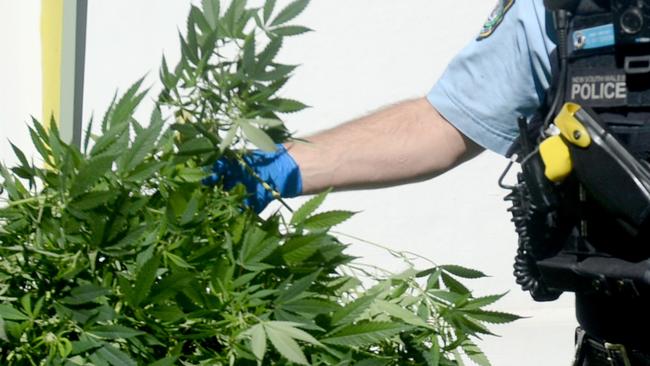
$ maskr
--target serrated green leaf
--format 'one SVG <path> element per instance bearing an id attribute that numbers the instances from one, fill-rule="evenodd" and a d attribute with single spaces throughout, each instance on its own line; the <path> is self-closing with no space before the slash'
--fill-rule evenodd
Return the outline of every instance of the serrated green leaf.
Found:
<path id="1" fill-rule="evenodd" d="M 282 305 L 282 309 L 292 312 L 297 313 L 302 313 L 311 315 L 315 315 L 328 313 L 336 311 L 342 308 L 336 302 L 321 299 L 309 298 L 292 301 Z"/>
<path id="2" fill-rule="evenodd" d="M 114 110 L 116 103 L 118 94 L 117 89 L 115 93 L 114 93 L 111 101 L 103 116 L 101 124 L 101 132 L 104 134 L 114 126 L 109 126 L 110 122 L 109 120 L 113 110 Z"/>
<path id="3" fill-rule="evenodd" d="M 88 361 L 94 366 L 111 366 L 111 364 L 101 356 L 100 356 L 98 352 L 94 352 L 88 356 Z"/>
<path id="4" fill-rule="evenodd" d="M 295 322 L 277 321 L 271 321 L 264 323 L 264 327 L 268 332 L 268 329 L 273 329 L 283 333 L 294 339 L 302 341 L 318 346 L 322 346 L 322 344 L 310 334 L 298 328 L 304 325 Z"/>
<path id="5" fill-rule="evenodd" d="M 365 359 L 360 361 L 360 362 L 355 363 L 354 366 L 386 366 L 390 365 L 391 360 L 385 360 L 373 358 L 368 358 L 370 359 Z M 439 366 L 437 364 L 433 366 Z"/>
<path id="6" fill-rule="evenodd" d="M 246 39 L 244 44 L 243 55 L 242 59 L 244 72 L 249 73 L 254 72 L 255 67 L 256 45 L 255 36 L 252 32 Z"/>
<path id="7" fill-rule="evenodd" d="M 31 298 L 29 294 L 26 294 L 20 299 L 23 310 L 29 317 L 33 317 L 31 302 Z"/>
<path id="8" fill-rule="evenodd" d="M 440 271 L 438 267 L 434 267 L 424 270 L 421 271 L 416 274 L 416 277 L 419 278 L 425 277 L 430 275 L 436 272 Z"/>
<path id="9" fill-rule="evenodd" d="M 178 156 L 195 156 L 201 154 L 207 153 L 214 152 L 214 146 L 208 138 L 202 137 L 192 139 L 185 142 L 179 147 Z"/>
<path id="10" fill-rule="evenodd" d="M 432 296 L 440 300 L 447 302 L 451 304 L 457 304 L 467 299 L 469 295 L 463 295 L 458 293 L 452 292 L 445 290 L 430 290 L 426 292 Z"/>
<path id="11" fill-rule="evenodd" d="M 146 225 L 142 225 L 127 231 L 129 232 L 116 242 L 105 248 L 107 250 L 115 250 L 125 248 L 133 245 L 139 242 L 139 241 L 144 235 L 147 231 L 148 227 Z"/>
<path id="12" fill-rule="evenodd" d="M 78 196 L 70 203 L 74 208 L 80 210 L 90 210 L 105 204 L 113 200 L 119 196 L 119 192 L 115 191 L 93 191 L 88 193 Z"/>
<path id="13" fill-rule="evenodd" d="M 278 27 L 273 29 L 272 31 L 275 35 L 283 37 L 287 37 L 300 35 L 309 32 L 313 31 L 313 30 L 307 27 L 301 26 L 281 26 L 283 27 Z"/>
<path id="14" fill-rule="evenodd" d="M 60 138 L 58 128 L 56 123 L 52 122 L 49 127 L 48 139 L 48 143 L 51 152 L 54 159 L 55 163 L 64 161 L 64 152 L 63 143 Z"/>
<path id="15" fill-rule="evenodd" d="M 269 43 L 264 49 L 258 56 L 258 63 L 256 67 L 258 68 L 258 73 L 266 71 L 266 67 L 270 65 L 277 55 L 283 44 L 282 38 L 273 38 Z"/>
<path id="16" fill-rule="evenodd" d="M 102 136 L 97 139 L 90 152 L 90 156 L 94 157 L 98 156 L 102 154 L 117 143 L 124 135 L 128 133 L 128 123 L 122 123 L 111 127 L 111 129 L 106 132 L 104 132 Z"/>
<path id="17" fill-rule="evenodd" d="M 96 354 L 104 360 L 111 364 L 113 366 L 137 366 L 137 363 L 127 354 L 111 345 L 105 344 L 103 347 L 96 351 Z"/>
<path id="18" fill-rule="evenodd" d="M 164 322 L 175 322 L 180 320 L 186 318 L 186 314 L 176 305 L 161 305 L 157 306 L 150 310 L 151 314 L 157 318 Z"/>
<path id="19" fill-rule="evenodd" d="M 228 130 L 226 134 L 221 142 L 219 146 L 220 151 L 223 152 L 232 145 L 234 140 L 237 135 L 237 134 L 239 127 L 235 125 L 232 125 Z"/>
<path id="20" fill-rule="evenodd" d="M 450 322 L 460 331 L 469 334 L 474 333 L 490 335 L 496 335 L 488 329 L 484 324 L 477 320 L 468 316 L 458 313 L 454 313 L 452 314 L 447 314 L 447 317 L 450 318 Z"/>
<path id="21" fill-rule="evenodd" d="M 159 267 L 161 258 L 160 255 L 156 255 L 148 260 L 137 273 L 136 277 L 135 286 L 133 290 L 133 295 L 131 299 L 132 305 L 137 306 L 149 295 L 152 286 L 156 278 L 157 271 Z"/>
<path id="22" fill-rule="evenodd" d="M 376 299 L 378 294 L 374 294 L 370 295 L 366 294 L 367 295 L 361 297 L 350 303 L 346 305 L 341 309 L 335 312 L 332 316 L 332 324 L 336 326 L 344 324 L 353 322 L 363 313 L 368 310 L 373 303 Z"/>
<path id="23" fill-rule="evenodd" d="M 10 198 L 16 200 L 21 199 L 17 189 L 16 181 L 9 171 L 4 165 L 0 163 L 0 175 L 3 177 L 4 181 L 1 187 L 4 193 L 5 188 L 8 194 Z"/>
<path id="24" fill-rule="evenodd" d="M 186 21 L 186 35 L 187 45 L 190 49 L 193 54 L 192 59 L 196 58 L 196 63 L 198 66 L 199 60 L 198 51 L 199 47 L 198 42 L 197 29 L 196 31 L 198 19 L 202 18 L 202 13 L 196 6 L 192 5 Z"/>
<path id="25" fill-rule="evenodd" d="M 203 180 L 208 174 L 204 169 L 200 168 L 182 168 L 178 173 L 179 178 L 186 182 L 193 183 L 199 182 Z"/>
<path id="26" fill-rule="evenodd" d="M 309 3 L 309 0 L 296 0 L 291 3 L 282 10 L 269 25 L 273 26 L 280 25 L 288 22 L 296 17 L 303 12 Z"/>
<path id="27" fill-rule="evenodd" d="M 247 119 L 248 124 L 249 123 L 258 125 L 258 126 L 270 128 L 279 127 L 283 126 L 284 124 L 281 120 L 277 119 L 265 118 L 257 118 L 255 119 Z"/>
<path id="28" fill-rule="evenodd" d="M 309 365 L 309 364 L 302 350 L 296 341 L 288 334 L 283 331 L 278 330 L 272 327 L 265 327 L 266 332 L 274 347 L 283 357 L 292 362 L 302 365 Z"/>
<path id="29" fill-rule="evenodd" d="M 486 296 L 472 299 L 467 302 L 466 304 L 461 307 L 468 310 L 478 309 L 492 304 L 498 301 L 504 297 L 507 293 L 502 294 Z"/>
<path id="30" fill-rule="evenodd" d="M 471 310 L 469 311 L 464 311 L 464 313 L 473 318 L 477 320 L 493 324 L 503 324 L 512 322 L 517 320 L 522 319 L 522 317 L 514 314 L 502 312 L 495 311 L 477 310 Z"/>
<path id="31" fill-rule="evenodd" d="M 304 228 L 311 230 L 318 230 L 327 229 L 337 225 L 347 220 L 352 217 L 355 213 L 347 211 L 329 211 L 317 214 L 316 214 L 306 219 L 302 224 Z"/>
<path id="32" fill-rule="evenodd" d="M 446 287 L 453 292 L 460 294 L 469 294 L 470 290 L 465 286 L 457 280 L 452 277 L 446 273 L 442 271 L 441 276 L 442 280 Z"/>
<path id="33" fill-rule="evenodd" d="M 29 128 L 29 133 L 35 148 L 45 163 L 51 166 L 53 164 L 50 151 L 46 146 L 42 139 L 38 135 L 34 129 Z"/>
<path id="34" fill-rule="evenodd" d="M 491 366 L 491 364 L 487 357 L 477 345 L 471 342 L 467 341 L 462 345 L 463 352 L 474 362 L 480 366 Z"/>
<path id="35" fill-rule="evenodd" d="M 259 263 L 265 259 L 278 248 L 278 238 L 271 236 L 267 236 L 267 233 L 257 227 L 253 228 L 245 234 L 239 257 L 240 262 L 242 266 L 251 268 L 253 266 Z"/>
<path id="36" fill-rule="evenodd" d="M 191 23 L 191 20 L 188 16 L 188 32 L 187 39 L 183 37 L 179 30 L 178 35 L 181 46 L 181 54 L 185 61 L 192 65 L 198 65 L 199 61 L 199 57 L 197 53 L 198 45 L 196 40 L 196 36 L 193 23 Z M 187 74 L 189 78 L 185 78 L 187 88 L 195 85 L 196 81 L 195 75 Z"/>
<path id="37" fill-rule="evenodd" d="M 266 353 L 266 348 L 267 344 L 266 333 L 262 324 L 257 324 L 247 331 L 251 337 L 251 349 L 256 358 L 259 362 L 263 361 L 264 357 Z"/>
<path id="38" fill-rule="evenodd" d="M 430 348 L 422 350 L 422 355 L 427 363 L 427 366 L 439 366 L 440 364 L 441 352 L 439 343 L 437 337 L 431 337 L 431 341 L 432 343 Z"/>
<path id="39" fill-rule="evenodd" d="M 301 224 L 314 212 L 320 207 L 328 195 L 332 191 L 329 189 L 315 196 L 302 205 L 299 209 L 295 210 L 291 219 L 290 224 L 296 226 Z"/>
<path id="40" fill-rule="evenodd" d="M 243 23 L 242 19 L 245 12 L 246 0 L 232 0 L 230 4 L 223 17 L 223 19 L 231 36 L 236 38 L 240 36 L 239 31 L 241 29 L 243 29 Z"/>
<path id="41" fill-rule="evenodd" d="M 145 334 L 145 332 L 139 331 L 125 326 L 119 325 L 106 325 L 93 328 L 87 331 L 89 333 L 102 338 L 113 339 L 125 339 Z"/>
<path id="42" fill-rule="evenodd" d="M 154 174 L 158 172 L 169 163 L 162 161 L 151 161 L 149 162 L 145 162 L 131 170 L 125 179 L 132 182 L 137 182 L 151 178 Z"/>
<path id="43" fill-rule="evenodd" d="M 6 342 L 9 342 L 5 328 L 5 322 L 2 316 L 0 316 L 0 340 L 2 340 Z"/>
<path id="44" fill-rule="evenodd" d="M 183 140 L 188 140 L 195 137 L 199 134 L 199 132 L 192 123 L 175 123 L 170 126 L 171 130 L 179 132 Z"/>
<path id="45" fill-rule="evenodd" d="M 71 295 L 60 301 L 65 304 L 76 305 L 83 304 L 96 301 L 98 298 L 109 294 L 111 292 L 109 290 L 100 286 L 95 285 L 91 284 L 81 285 L 71 290 Z"/>
<path id="46" fill-rule="evenodd" d="M 187 206 L 185 210 L 182 214 L 179 220 L 179 223 L 181 226 L 186 225 L 193 221 L 200 208 L 200 201 L 199 194 L 194 193 L 188 202 Z"/>
<path id="47" fill-rule="evenodd" d="M 169 356 L 171 357 L 166 357 L 148 365 L 149 366 L 172 366 L 176 365 L 177 357 L 173 357 Z"/>
<path id="48" fill-rule="evenodd" d="M 271 70 L 261 71 L 256 74 L 256 79 L 260 81 L 271 82 L 289 77 L 289 75 L 298 67 L 295 65 L 284 65 L 274 64 Z M 286 100 L 280 101 L 276 99 L 268 102 L 275 111 L 286 113 L 296 112 L 305 108 L 305 105 L 295 100 Z"/>
<path id="49" fill-rule="evenodd" d="M 31 166 L 24 153 L 17 147 L 12 143 L 10 141 L 10 145 L 15 154 L 22 166 L 28 168 Z"/>
<path id="50" fill-rule="evenodd" d="M 149 154 L 154 146 L 162 130 L 164 123 L 159 109 L 155 108 L 151 117 L 150 125 L 139 134 L 137 136 L 126 153 L 121 157 L 120 172 L 124 175 L 131 172 L 136 167 L 143 162 L 147 154 Z"/>
<path id="51" fill-rule="evenodd" d="M 193 19 L 193 22 L 197 25 L 200 32 L 198 35 L 198 43 L 201 48 L 201 54 L 203 52 L 202 62 L 206 62 L 212 56 L 211 52 L 206 54 L 204 47 L 206 46 L 205 41 L 208 39 L 212 38 L 212 34 L 215 34 L 214 29 L 206 18 L 202 10 L 196 6 L 192 6 L 191 15 Z M 199 65 L 198 70 L 201 66 Z"/>
<path id="52" fill-rule="evenodd" d="M 94 123 L 94 114 L 92 114 L 88 122 L 85 131 L 84 129 L 83 142 L 81 147 L 83 150 L 84 156 L 88 151 L 88 149 L 90 145 L 91 135 L 92 137 L 92 131 Z"/>
<path id="53" fill-rule="evenodd" d="M 129 122 L 132 115 L 135 110 L 147 93 L 147 90 L 140 92 L 141 86 L 144 80 L 144 76 L 131 85 L 114 106 L 113 108 L 109 108 L 105 122 L 102 127 L 102 132 L 104 132 L 116 125 Z"/>
<path id="54" fill-rule="evenodd" d="M 259 92 L 252 95 L 250 100 L 253 102 L 258 102 L 264 105 L 268 105 L 268 101 L 267 99 L 272 97 L 276 93 L 289 81 L 289 77 L 284 77 L 274 81 L 266 87 L 262 87 Z"/>
<path id="55" fill-rule="evenodd" d="M 306 276 L 294 282 L 292 285 L 285 289 L 280 290 L 277 298 L 275 302 L 279 304 L 288 302 L 294 299 L 305 292 L 314 282 L 317 279 L 321 272 L 321 270 L 317 270 L 317 271 Z"/>
<path id="56" fill-rule="evenodd" d="M 443 265 L 438 267 L 454 275 L 462 278 L 471 279 L 476 279 L 488 277 L 483 272 L 476 270 L 464 267 L 457 265 Z"/>
<path id="57" fill-rule="evenodd" d="M 292 113 L 300 111 L 308 107 L 299 101 L 288 99 L 281 98 L 277 98 L 268 101 L 269 106 L 273 108 L 276 111 L 280 113 Z"/>
<path id="58" fill-rule="evenodd" d="M 275 7 L 276 1 L 277 0 L 266 0 L 264 6 L 263 11 L 263 15 L 264 23 L 268 22 L 272 14 Z"/>
<path id="59" fill-rule="evenodd" d="M 137 120 L 133 119 L 132 118 L 131 123 L 132 127 L 134 132 L 136 136 L 141 134 L 144 130 L 145 129 Z"/>
<path id="60" fill-rule="evenodd" d="M 368 323 L 355 324 L 347 326 L 335 333 L 325 338 L 321 339 L 322 343 L 334 345 L 364 347 L 376 343 L 382 342 L 402 332 L 413 329 L 412 326 L 400 323 L 388 322 L 366 322 Z"/>
<path id="61" fill-rule="evenodd" d="M 440 289 L 440 278 L 443 272 L 439 269 L 437 269 L 428 277 L 426 287 L 427 290 L 434 289 Z"/>
<path id="62" fill-rule="evenodd" d="M 0 304 L 0 317 L 1 317 L 5 320 L 15 320 L 19 321 L 24 320 L 28 320 L 29 318 L 28 316 L 16 309 L 12 306 L 7 304 Z"/>
<path id="63" fill-rule="evenodd" d="M 36 175 L 36 171 L 30 168 L 16 167 L 15 167 L 10 170 L 14 173 L 14 174 L 21 178 L 29 180 L 33 180 L 34 179 Z"/>
<path id="64" fill-rule="evenodd" d="M 220 13 L 220 0 L 202 0 L 202 5 L 203 13 L 211 28 L 214 29 L 216 28 Z"/>
<path id="65" fill-rule="evenodd" d="M 236 278 L 232 281 L 232 288 L 235 289 L 248 284 L 260 273 L 258 272 L 254 272 L 250 273 L 247 273 L 240 276 Z"/>
<path id="66" fill-rule="evenodd" d="M 189 269 L 194 268 L 192 265 L 187 262 L 182 258 L 172 253 L 166 252 L 164 253 L 165 257 L 171 261 L 177 266 L 181 268 Z"/>
<path id="67" fill-rule="evenodd" d="M 453 348 L 452 353 L 454 356 L 454 360 L 457 365 L 458 366 L 465 366 L 465 364 L 461 355 L 458 349 L 454 349 Z"/>
<path id="68" fill-rule="evenodd" d="M 412 312 L 407 309 L 402 307 L 399 305 L 382 300 L 377 300 L 373 306 L 379 311 L 398 319 L 404 322 L 415 326 L 427 328 L 431 328 L 431 326 L 424 320 Z"/>
<path id="69" fill-rule="evenodd" d="M 70 192 L 73 197 L 76 197 L 82 194 L 100 179 L 109 171 L 110 171 L 117 156 L 110 154 L 108 155 L 101 155 L 91 158 L 85 165 L 80 168 L 79 172 L 73 181 Z"/>
<path id="70" fill-rule="evenodd" d="M 299 265 L 306 260 L 319 251 L 323 246 L 332 242 L 332 238 L 330 237 L 319 234 L 313 235 L 298 236 L 293 237 L 286 242 L 282 247 L 282 256 L 287 263 L 291 265 Z"/>
<path id="71" fill-rule="evenodd" d="M 238 126 L 240 126 L 244 134 L 249 141 L 254 144 L 259 148 L 265 151 L 269 152 L 273 152 L 277 149 L 274 141 L 270 138 L 268 134 L 261 129 L 252 125 L 247 121 L 241 119 L 237 121 Z"/>

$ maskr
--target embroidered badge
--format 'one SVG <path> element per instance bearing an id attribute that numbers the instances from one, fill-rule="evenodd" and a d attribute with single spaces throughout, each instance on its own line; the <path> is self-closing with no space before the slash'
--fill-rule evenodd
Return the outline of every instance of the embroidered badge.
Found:
<path id="1" fill-rule="evenodd" d="M 515 1 L 516 0 L 499 0 L 497 5 L 490 15 L 488 19 L 484 25 L 477 39 L 477 41 L 483 40 L 493 34 L 497 27 L 500 25 L 509 9 L 511 8 Z"/>

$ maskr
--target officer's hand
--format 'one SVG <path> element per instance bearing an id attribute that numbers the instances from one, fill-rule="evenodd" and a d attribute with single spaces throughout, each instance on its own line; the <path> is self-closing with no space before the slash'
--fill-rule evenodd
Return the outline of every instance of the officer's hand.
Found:
<path id="1" fill-rule="evenodd" d="M 296 163 L 283 145 L 276 145 L 277 149 L 275 152 L 267 152 L 259 150 L 254 150 L 243 158 L 256 174 L 283 198 L 295 197 L 302 193 L 302 181 L 299 168 Z M 249 195 L 244 203 L 259 213 L 274 199 L 272 192 L 265 188 L 262 183 L 237 161 L 226 158 L 222 158 L 214 164 L 211 175 L 202 182 L 207 185 L 213 185 L 222 180 L 225 190 L 229 190 L 239 183 L 244 185 Z"/>

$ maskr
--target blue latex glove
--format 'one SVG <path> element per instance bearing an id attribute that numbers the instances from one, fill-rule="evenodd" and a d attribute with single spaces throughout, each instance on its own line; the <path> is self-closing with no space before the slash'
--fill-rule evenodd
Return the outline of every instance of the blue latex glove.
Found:
<path id="1" fill-rule="evenodd" d="M 256 149 L 243 158 L 257 175 L 284 198 L 296 197 L 302 193 L 302 180 L 299 168 L 284 146 L 279 143 L 275 152 L 267 152 Z M 274 199 L 273 195 L 254 177 L 242 166 L 236 161 L 230 159 L 222 158 L 215 163 L 210 176 L 202 182 L 207 185 L 213 185 L 222 180 L 226 190 L 230 190 L 236 185 L 240 183 L 244 185 L 249 194 L 244 203 L 259 213 Z"/>

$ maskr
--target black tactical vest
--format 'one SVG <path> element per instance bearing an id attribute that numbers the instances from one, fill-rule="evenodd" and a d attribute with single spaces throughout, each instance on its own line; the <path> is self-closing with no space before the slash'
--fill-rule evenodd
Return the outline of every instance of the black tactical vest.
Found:
<path id="1" fill-rule="evenodd" d="M 650 351 L 650 335 L 646 334 L 650 326 L 650 218 L 650 210 L 645 214 L 644 209 L 650 202 L 637 202 L 636 195 L 625 193 L 626 183 L 635 179 L 633 174 L 622 178 L 617 172 L 617 156 L 606 148 L 582 148 L 570 145 L 572 162 L 580 167 L 560 182 L 552 182 L 544 177 L 545 162 L 539 152 L 539 146 L 550 134 L 548 126 L 564 103 L 574 103 L 582 107 L 590 119 L 638 162 L 642 169 L 650 170 L 650 29 L 650 0 L 547 0 L 547 7 L 569 9 L 569 13 L 554 14 L 556 24 L 563 23 L 558 31 L 558 59 L 554 68 L 553 84 L 542 107 L 533 121 L 520 121 L 521 137 L 516 149 L 523 170 L 506 199 L 512 202 L 513 220 L 520 238 L 515 267 L 516 281 L 538 301 L 554 300 L 564 291 L 576 292 L 578 320 L 583 328 L 596 337 Z M 633 215 L 624 215 L 626 209 L 637 210 Z"/>

